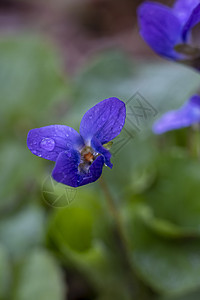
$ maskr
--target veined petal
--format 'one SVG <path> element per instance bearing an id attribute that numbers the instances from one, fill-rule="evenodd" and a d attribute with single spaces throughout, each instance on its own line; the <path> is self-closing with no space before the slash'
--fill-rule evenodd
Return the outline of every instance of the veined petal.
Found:
<path id="1" fill-rule="evenodd" d="M 153 132 L 156 134 L 161 134 L 165 132 L 180 128 L 187 127 L 193 124 L 198 123 L 200 122 L 200 96 L 196 95 L 195 95 L 188 101 L 179 109 L 178 110 L 170 111 L 163 115 L 159 120 L 154 123 L 153 128 Z"/>
<path id="2" fill-rule="evenodd" d="M 101 176 L 104 163 L 104 157 L 102 156 L 97 157 L 97 158 L 92 164 L 89 169 L 87 173 L 79 173 L 78 167 L 80 162 L 80 156 L 79 152 L 73 149 L 66 151 L 59 154 L 55 167 L 52 173 L 52 176 L 56 181 L 72 187 L 77 187 L 88 184 L 94 182 Z"/>
<path id="3" fill-rule="evenodd" d="M 199 0 L 178 0 L 175 2 L 174 9 L 173 7 L 174 12 L 179 19 L 183 25 L 187 22 L 190 17 L 192 12 L 194 9 L 200 2 Z"/>
<path id="4" fill-rule="evenodd" d="M 79 186 L 85 185 L 90 183 L 94 182 L 101 176 L 104 163 L 104 159 L 103 156 L 98 156 L 95 161 L 91 165 L 88 173 L 81 176 L 81 179 L 79 183 Z"/>
<path id="5" fill-rule="evenodd" d="M 27 141 L 27 145 L 30 151 L 34 154 L 38 156 L 49 160 L 56 161 L 57 158 L 60 152 L 64 151 L 69 148 L 75 148 L 81 147 L 84 143 L 80 135 L 74 129 L 67 126 L 61 125 L 52 125 L 43 127 L 30 130 L 28 134 Z"/>
<path id="6" fill-rule="evenodd" d="M 103 155 L 105 159 L 105 163 L 108 167 L 112 169 L 113 165 L 110 161 L 111 157 L 111 153 L 106 149 L 103 147 L 99 140 L 95 137 L 94 136 L 91 142 L 91 145 L 94 150 L 99 153 Z"/>
<path id="7" fill-rule="evenodd" d="M 79 174 L 78 173 L 78 166 L 80 162 L 80 153 L 77 151 L 73 149 L 69 149 L 68 151 L 62 152 L 59 155 L 52 173 L 52 176 L 56 181 L 72 187 L 78 187 L 81 178 Z"/>
<path id="8" fill-rule="evenodd" d="M 200 22 L 200 4 L 198 4 L 193 10 L 190 16 L 183 29 L 183 34 L 182 34 L 184 42 L 185 40 L 186 42 L 189 33 L 192 28 Z"/>
<path id="9" fill-rule="evenodd" d="M 138 15 L 141 35 L 144 39 L 154 51 L 161 55 L 172 59 L 176 59 L 181 56 L 173 49 L 175 45 L 182 42 L 182 25 L 178 18 L 174 14 L 173 10 L 166 6 L 161 4 L 147 1 L 140 5 L 138 11 Z"/>
<path id="10" fill-rule="evenodd" d="M 124 125 L 126 116 L 126 108 L 124 103 L 120 99 L 112 97 L 114 98 L 109 98 L 102 101 L 96 105 L 86 112 L 81 121 L 80 128 L 80 133 L 84 140 L 88 143 L 95 137 L 103 144 L 108 142 L 116 137 L 121 131 Z"/>

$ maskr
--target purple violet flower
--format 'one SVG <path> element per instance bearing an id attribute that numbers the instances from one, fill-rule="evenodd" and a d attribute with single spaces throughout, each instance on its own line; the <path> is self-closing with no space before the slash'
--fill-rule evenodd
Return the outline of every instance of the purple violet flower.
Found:
<path id="1" fill-rule="evenodd" d="M 194 31 L 191 30 L 200 22 L 200 0 L 177 0 L 172 8 L 166 6 L 159 3 L 147 1 L 141 4 L 138 9 L 138 17 L 141 35 L 153 50 L 160 55 L 173 60 L 179 60 L 186 63 L 192 60 L 194 67 L 195 65 L 194 59 L 197 60 L 196 65 L 199 61 L 200 55 L 200 49 L 197 44 L 195 47 L 194 35 Z"/>
<path id="2" fill-rule="evenodd" d="M 58 182 L 74 187 L 82 186 L 97 180 L 101 175 L 104 164 L 111 168 L 113 166 L 111 162 L 110 163 L 111 153 L 103 146 L 120 134 L 125 122 L 126 114 L 126 108 L 124 102 L 114 97 L 103 100 L 86 112 L 81 121 L 80 126 L 80 134 L 72 128 L 64 125 L 54 125 L 33 129 L 29 131 L 27 139 L 27 144 L 30 151 L 37 156 L 56 162 L 55 166 L 52 173 L 52 177 Z"/>
<path id="3" fill-rule="evenodd" d="M 185 127 L 187 127 L 193 124 L 200 123 L 200 96 L 196 95 L 193 95 L 180 109 L 176 110 L 170 111 L 166 113 L 158 120 L 154 123 L 153 128 L 153 132 L 156 134 L 161 134 L 175 129 L 179 129 Z"/>

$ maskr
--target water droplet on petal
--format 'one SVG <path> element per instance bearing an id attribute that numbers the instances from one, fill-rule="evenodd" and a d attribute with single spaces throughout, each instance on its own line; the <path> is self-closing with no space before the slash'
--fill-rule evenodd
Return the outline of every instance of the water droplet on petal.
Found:
<path id="1" fill-rule="evenodd" d="M 89 115 L 89 119 L 92 119 L 92 115 Z"/>
<path id="2" fill-rule="evenodd" d="M 55 147 L 55 141 L 51 138 L 46 138 L 42 139 L 42 140 L 40 144 L 41 148 L 42 148 L 47 151 L 52 151 Z"/>

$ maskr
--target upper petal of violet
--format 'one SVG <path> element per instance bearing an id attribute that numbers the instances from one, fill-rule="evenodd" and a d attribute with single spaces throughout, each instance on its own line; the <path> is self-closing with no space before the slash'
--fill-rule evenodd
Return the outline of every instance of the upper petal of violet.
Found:
<path id="1" fill-rule="evenodd" d="M 160 55 L 173 59 L 177 59 L 181 56 L 173 49 L 176 44 L 182 43 L 182 25 L 178 17 L 174 14 L 173 10 L 166 6 L 161 4 L 147 1 L 143 3 L 139 6 L 138 12 L 138 16 L 140 28 L 140 33 L 143 38 L 149 45 L 152 49 Z"/>
<path id="2" fill-rule="evenodd" d="M 156 134 L 161 134 L 165 132 L 180 128 L 187 127 L 193 124 L 198 123 L 200 122 L 200 96 L 196 95 L 192 97 L 179 109 L 177 110 L 170 111 L 163 115 L 159 120 L 154 123 L 153 128 L 153 132 Z"/>
<path id="3" fill-rule="evenodd" d="M 84 140 L 88 143 L 92 140 L 93 137 L 97 138 L 102 144 L 106 143 L 110 141 L 116 137 L 121 131 L 124 125 L 126 116 L 126 108 L 124 103 L 120 99 L 112 97 L 114 98 L 109 98 L 102 101 L 87 111 L 83 117 L 80 124 L 80 133 Z"/>
<path id="4" fill-rule="evenodd" d="M 27 141 L 27 145 L 30 151 L 34 154 L 38 156 L 49 160 L 56 161 L 57 158 L 60 152 L 62 152 L 69 148 L 74 148 L 76 149 L 84 145 L 84 143 L 81 137 L 78 132 L 77 132 L 72 128 L 67 126 L 61 125 L 51 125 L 49 126 L 43 127 L 30 130 L 28 134 Z"/>

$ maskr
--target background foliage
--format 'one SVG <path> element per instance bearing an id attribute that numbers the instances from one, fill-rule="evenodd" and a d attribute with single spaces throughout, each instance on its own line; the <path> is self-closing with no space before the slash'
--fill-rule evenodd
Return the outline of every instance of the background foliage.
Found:
<path id="1" fill-rule="evenodd" d="M 26 136 L 30 129 L 52 124 L 65 124 L 78 130 L 80 121 L 85 111 L 102 99 L 115 96 L 126 102 L 138 91 L 158 112 L 156 118 L 164 112 L 180 106 L 199 88 L 199 74 L 190 69 L 174 63 L 129 57 L 126 52 L 115 49 L 104 50 L 90 58 L 73 76 L 63 69 L 62 58 L 55 44 L 37 32 L 31 33 L 4 34 L 0 41 L 0 139 L 1 149 L 0 164 L 1 168 L 0 185 L 0 299 L 23 300 L 36 298 L 40 300 L 89 299 L 107 300 L 114 299 L 197 300 L 200 296 L 200 176 L 199 159 L 196 146 L 200 140 L 190 128 L 169 133 L 161 137 L 155 137 L 151 131 L 151 126 L 155 118 L 149 118 L 141 132 L 137 133 L 134 127 L 127 122 L 125 128 L 134 136 L 112 159 L 114 166 L 112 171 L 104 168 L 103 175 L 114 197 L 129 240 L 130 266 L 127 266 L 115 233 L 115 225 L 109 210 L 102 190 L 98 182 L 80 188 L 76 191 L 59 185 L 53 187 L 49 177 L 54 163 L 39 158 L 31 154 L 26 147 Z M 44 187 L 53 192 L 44 194 Z"/>

